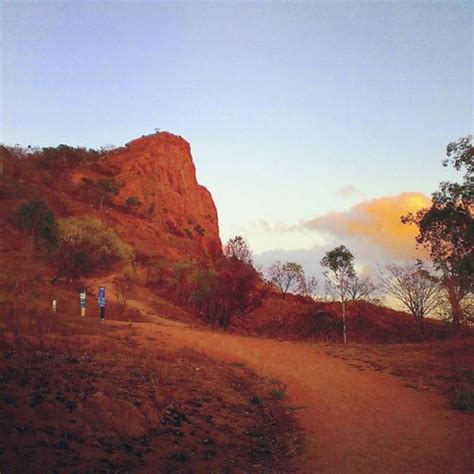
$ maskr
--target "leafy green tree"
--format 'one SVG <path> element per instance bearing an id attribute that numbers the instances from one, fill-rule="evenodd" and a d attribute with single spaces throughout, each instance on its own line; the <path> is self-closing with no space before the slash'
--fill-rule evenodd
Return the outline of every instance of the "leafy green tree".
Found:
<path id="1" fill-rule="evenodd" d="M 70 217 L 59 221 L 60 239 L 60 247 L 56 257 L 58 273 L 57 277 L 64 276 L 69 279 L 76 279 L 93 274 L 97 272 L 110 270 L 115 263 L 130 261 L 133 256 L 132 249 L 118 237 L 113 230 L 104 226 L 99 220 L 85 217 L 80 218 Z"/>
<path id="2" fill-rule="evenodd" d="M 37 199 L 25 203 L 18 207 L 15 212 L 13 218 L 15 226 L 24 233 L 33 241 L 37 248 L 43 247 L 50 253 L 54 251 L 58 246 L 58 229 L 54 213 L 50 210 L 45 201 Z"/>
<path id="3" fill-rule="evenodd" d="M 301 285 L 302 278 L 304 278 L 304 271 L 301 265 L 295 262 L 285 262 L 277 261 L 268 268 L 267 273 L 269 282 L 278 288 L 281 292 L 284 299 L 288 292 L 297 291 L 299 285 Z"/>
<path id="4" fill-rule="evenodd" d="M 424 247 L 430 252 L 430 256 L 436 269 L 441 273 L 441 283 L 445 290 L 451 309 L 452 323 L 458 326 L 466 316 L 463 301 L 472 294 L 474 285 L 474 149 L 472 145 L 472 137 L 468 136 L 448 145 L 447 150 L 447 158 L 443 162 L 444 166 L 452 165 L 457 171 L 465 170 L 461 183 L 445 182 L 440 183 L 439 189 L 432 194 L 432 203 L 431 207 L 420 210 L 416 213 L 403 216 L 401 221 L 407 224 L 414 224 L 419 228 L 419 233 L 416 239 L 418 244 Z"/>
<path id="5" fill-rule="evenodd" d="M 349 289 L 351 280 L 355 277 L 355 272 L 353 264 L 354 256 L 344 245 L 342 245 L 327 252 L 321 261 L 321 265 L 329 270 L 324 271 L 325 277 L 329 279 L 336 287 L 340 297 L 342 304 L 343 336 L 344 344 L 347 344 L 346 310 L 346 302 L 349 295 Z"/>

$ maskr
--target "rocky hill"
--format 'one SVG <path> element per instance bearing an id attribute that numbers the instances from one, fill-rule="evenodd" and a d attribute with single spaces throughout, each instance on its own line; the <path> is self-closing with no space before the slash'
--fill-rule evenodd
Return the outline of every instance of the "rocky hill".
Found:
<path id="1" fill-rule="evenodd" d="M 0 147 L 0 161 L 4 165 L 0 185 L 0 197 L 2 201 L 2 218 L 8 228 L 8 219 L 15 207 L 26 199 L 39 198 L 46 200 L 58 217 L 81 216 L 96 217 L 115 230 L 121 238 L 133 247 L 138 256 L 159 257 L 174 261 L 188 261 L 203 257 L 211 252 L 221 252 L 217 211 L 209 191 L 198 183 L 189 143 L 181 137 L 165 132 L 145 136 L 132 141 L 123 147 L 104 152 L 69 147 L 65 145 L 40 150 Z M 11 248 L 10 243 L 3 243 L 6 248 Z M 7 239 L 16 240 L 12 233 Z"/>
<path id="2" fill-rule="evenodd" d="M 103 161 L 103 167 L 110 170 L 122 185 L 115 202 L 127 208 L 127 200 L 136 199 L 140 204 L 141 216 L 149 220 L 153 229 L 159 236 L 169 234 L 196 242 L 206 251 L 220 248 L 217 211 L 210 193 L 204 186 L 198 184 L 189 143 L 182 138 L 167 132 L 163 132 L 133 140 L 124 147 L 110 152 Z M 141 226 L 131 226 L 129 236 L 141 242 L 143 230 Z"/>
<path id="3" fill-rule="evenodd" d="M 214 266 L 209 274 L 209 268 L 214 256 L 222 254 L 217 213 L 210 191 L 198 183 L 189 143 L 181 137 L 166 132 L 162 132 L 135 139 L 122 147 L 105 152 L 65 146 L 40 150 L 0 147 L 0 160 L 4 166 L 0 181 L 0 261 L 3 271 L 0 281 L 0 303 L 18 306 L 21 298 L 29 305 L 32 289 L 41 297 L 41 304 L 49 305 L 52 298 L 58 299 L 60 281 L 52 289 L 49 279 L 59 277 L 59 258 L 39 251 L 33 259 L 24 234 L 12 223 L 15 210 L 32 199 L 44 199 L 59 221 L 72 217 L 95 218 L 132 248 L 132 257 L 114 267 L 100 266 L 82 274 L 84 281 L 74 281 L 78 288 L 88 287 L 92 296 L 98 285 L 106 285 L 117 301 L 127 299 L 127 307 L 147 314 L 124 314 L 119 306 L 108 314 L 111 319 L 142 321 L 157 311 L 166 317 L 195 323 L 207 321 L 198 311 L 209 306 L 189 303 L 199 301 L 190 295 L 206 295 L 206 283 L 218 274 L 225 283 L 236 277 L 235 268 Z M 252 272 L 239 279 L 239 284 L 224 285 L 225 291 L 215 290 L 217 306 L 222 314 L 220 297 L 241 294 L 242 301 L 249 295 L 249 304 L 245 315 L 238 313 L 230 329 L 244 334 L 294 339 L 339 340 L 341 316 L 338 304 L 317 302 L 307 298 L 290 295 L 285 299 L 261 284 L 249 292 L 236 292 L 254 276 Z M 415 333 L 411 316 L 362 302 L 348 305 L 348 330 L 352 341 L 367 342 L 412 342 Z M 427 325 L 427 338 L 443 338 L 447 336 L 447 328 L 438 322 Z M 63 294 L 64 306 L 69 298 L 77 299 L 77 294 Z M 234 298 L 229 304 L 236 305 L 241 300 Z M 62 273 L 64 284 L 68 280 Z"/>

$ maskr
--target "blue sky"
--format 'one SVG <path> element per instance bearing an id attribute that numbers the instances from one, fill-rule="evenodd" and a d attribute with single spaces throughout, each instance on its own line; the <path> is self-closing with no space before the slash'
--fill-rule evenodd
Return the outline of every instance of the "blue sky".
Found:
<path id="1" fill-rule="evenodd" d="M 299 226 L 299 222 L 336 212 L 348 212 L 360 202 L 407 192 L 430 194 L 441 180 L 455 176 L 440 165 L 447 143 L 472 132 L 472 39 L 472 2 L 17 2 L 2 1 L 2 56 L 0 141 L 8 144 L 55 145 L 62 143 L 85 146 L 120 145 L 157 127 L 184 136 L 191 144 L 200 182 L 210 189 L 218 207 L 222 239 L 244 233 L 257 254 L 299 258 L 304 264 L 311 259 L 296 257 L 338 242 L 341 236 Z M 356 248 L 366 245 L 360 239 Z"/>

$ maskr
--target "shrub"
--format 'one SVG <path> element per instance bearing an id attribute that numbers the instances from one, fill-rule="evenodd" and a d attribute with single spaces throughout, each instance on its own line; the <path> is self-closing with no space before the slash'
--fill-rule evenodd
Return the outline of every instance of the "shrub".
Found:
<path id="1" fill-rule="evenodd" d="M 59 221 L 60 237 L 60 247 L 56 259 L 58 272 L 58 276 L 64 276 L 70 279 L 75 279 L 92 274 L 101 270 L 109 270 L 113 264 L 131 260 L 133 254 L 132 249 L 117 236 L 113 230 L 105 227 L 99 220 L 91 218 L 77 218 L 71 217 Z"/>
<path id="2" fill-rule="evenodd" d="M 126 203 L 127 208 L 138 207 L 142 206 L 142 202 L 136 197 L 135 196 L 131 196 L 127 198 Z"/>
<path id="3" fill-rule="evenodd" d="M 48 207 L 45 201 L 37 199 L 27 202 L 18 207 L 15 212 L 13 218 L 15 226 L 22 232 L 30 236 L 37 247 L 45 247 L 49 254 L 58 247 L 58 230 L 54 213 Z"/>
<path id="4" fill-rule="evenodd" d="M 262 291 L 257 288 L 260 281 L 258 274 L 252 266 L 235 259 L 230 259 L 223 257 L 217 257 L 208 265 L 195 270 L 188 281 L 190 288 L 190 294 L 189 301 L 199 313 L 210 325 L 227 328 L 236 315 L 242 315 L 260 305 L 263 295 Z"/>
<path id="5" fill-rule="evenodd" d="M 120 191 L 122 184 L 113 179 L 100 179 L 95 182 L 92 178 L 84 177 L 78 191 L 80 197 L 85 201 L 97 207 L 102 210 L 103 206 L 111 206 L 112 202 L 112 195 L 117 195 Z"/>
<path id="6" fill-rule="evenodd" d="M 285 392 L 279 389 L 275 389 L 270 392 L 270 393 L 273 398 L 280 401 L 285 399 L 286 395 Z"/>
<path id="7" fill-rule="evenodd" d="M 194 229 L 196 233 L 202 237 L 205 233 L 205 231 L 201 226 L 200 224 L 195 224 Z"/>
<path id="8" fill-rule="evenodd" d="M 73 147 L 63 144 L 62 144 L 57 147 L 47 147 L 43 148 L 36 153 L 35 156 L 38 166 L 43 169 L 50 169 L 56 172 L 59 172 L 63 169 L 68 168 L 72 168 L 89 163 L 93 164 L 98 162 L 103 154 L 99 151 L 92 149 L 88 149 L 80 147 Z"/>

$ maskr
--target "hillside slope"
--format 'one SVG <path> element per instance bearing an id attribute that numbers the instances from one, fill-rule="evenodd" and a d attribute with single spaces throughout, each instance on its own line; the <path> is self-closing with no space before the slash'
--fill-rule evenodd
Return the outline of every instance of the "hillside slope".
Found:
<path id="1" fill-rule="evenodd" d="M 0 176 L 0 198 L 2 202 L 0 217 L 5 231 L 2 236 L 2 248 L 11 248 L 13 242 L 18 240 L 9 223 L 13 210 L 25 200 L 36 198 L 44 199 L 58 217 L 81 216 L 96 217 L 115 230 L 123 240 L 132 245 L 138 255 L 158 256 L 177 261 L 199 258 L 211 252 L 220 252 L 221 245 L 219 235 L 217 211 L 209 191 L 198 183 L 189 144 L 183 138 L 164 132 L 136 139 L 123 147 L 104 152 L 98 152 L 61 145 L 56 148 L 42 150 L 0 147 L 0 161 L 3 165 L 3 172 Z"/>

